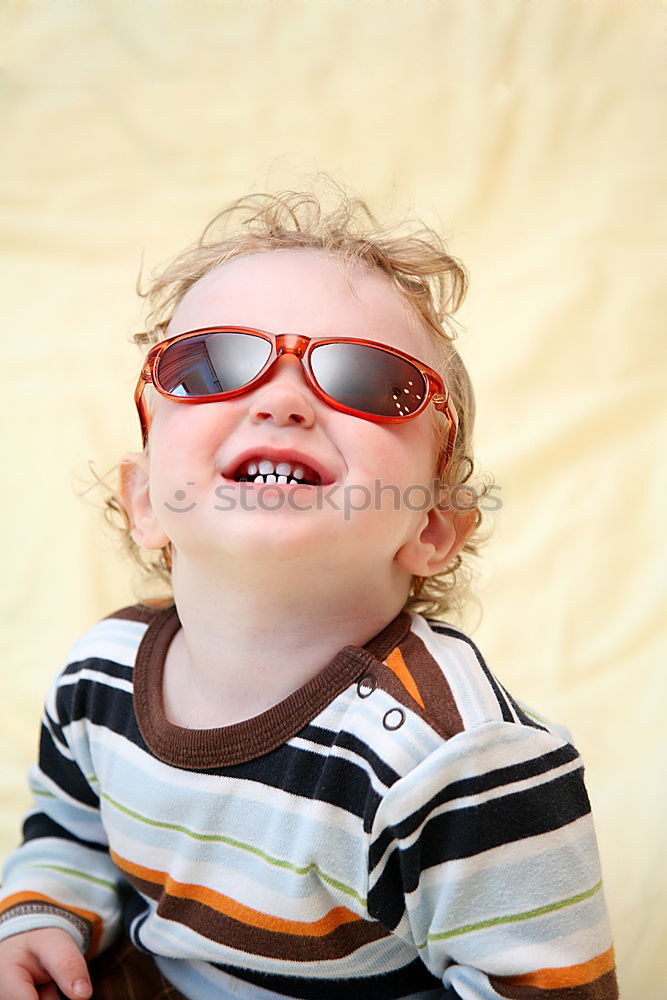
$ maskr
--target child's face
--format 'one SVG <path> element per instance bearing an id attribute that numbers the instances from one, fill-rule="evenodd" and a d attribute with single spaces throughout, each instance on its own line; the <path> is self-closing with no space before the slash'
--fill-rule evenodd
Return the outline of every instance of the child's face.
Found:
<path id="1" fill-rule="evenodd" d="M 403 424 L 379 424 L 332 409 L 310 391 L 297 358 L 287 356 L 276 361 L 271 378 L 246 395 L 212 403 L 183 405 L 154 394 L 149 443 L 149 472 L 152 509 L 159 526 L 176 549 L 285 559 L 364 560 L 369 567 L 391 566 L 397 553 L 424 523 L 437 458 L 432 407 Z M 300 333 L 312 337 L 341 337 L 373 340 L 405 351 L 435 367 L 438 362 L 437 351 L 417 316 L 382 274 L 359 267 L 345 274 L 339 262 L 319 251 L 284 250 L 234 258 L 197 282 L 180 303 L 169 326 L 168 335 L 224 324 L 251 327 L 274 333 Z M 321 473 L 324 486 L 239 483 L 233 478 L 242 457 L 266 458 L 312 466 Z"/>

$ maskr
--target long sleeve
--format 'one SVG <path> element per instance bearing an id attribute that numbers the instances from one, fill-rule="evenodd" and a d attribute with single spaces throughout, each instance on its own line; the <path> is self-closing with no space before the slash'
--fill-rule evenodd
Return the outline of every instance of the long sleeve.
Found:
<path id="1" fill-rule="evenodd" d="M 369 859 L 369 913 L 417 950 L 428 969 L 448 987 L 447 997 L 474 1000 L 520 997 L 524 1000 L 610 1000 L 619 996 L 596 843 L 580 758 L 573 746 L 544 728 L 497 721 L 458 734 L 435 751 L 388 790 L 374 818 Z"/>
<path id="2" fill-rule="evenodd" d="M 96 774 L 87 739 L 86 686 L 79 682 L 88 674 L 86 662 L 74 659 L 62 672 L 49 692 L 43 714 L 38 762 L 30 770 L 30 784 L 35 803 L 25 819 L 22 843 L 6 861 L 0 898 L 0 939 L 24 931 L 45 927 L 60 927 L 70 932 L 84 954 L 91 956 L 106 946 L 116 933 L 120 916 L 118 893 L 119 873 L 109 855 L 106 835 L 101 819 Z"/>

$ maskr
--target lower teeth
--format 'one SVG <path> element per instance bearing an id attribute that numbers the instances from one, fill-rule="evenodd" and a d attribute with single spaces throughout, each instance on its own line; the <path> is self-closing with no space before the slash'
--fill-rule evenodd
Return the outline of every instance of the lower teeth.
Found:
<path id="1" fill-rule="evenodd" d="M 286 484 L 304 484 L 303 482 L 294 478 L 288 478 L 285 476 L 277 476 L 269 474 L 266 476 L 259 474 L 253 477 L 245 476 L 239 477 L 238 482 L 251 482 L 263 484 L 275 483 Z"/>

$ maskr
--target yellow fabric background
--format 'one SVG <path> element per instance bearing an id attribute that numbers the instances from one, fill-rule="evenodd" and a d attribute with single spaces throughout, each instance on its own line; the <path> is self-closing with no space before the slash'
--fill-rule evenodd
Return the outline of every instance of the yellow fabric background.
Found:
<path id="1" fill-rule="evenodd" d="M 92 458 L 101 472 L 140 442 L 130 398 L 140 358 L 127 340 L 142 321 L 133 286 L 143 258 L 149 271 L 188 243 L 228 200 L 251 189 L 298 185 L 301 177 L 322 168 L 362 192 L 381 214 L 413 211 L 444 229 L 473 276 L 459 344 L 478 388 L 478 457 L 502 488 L 503 502 L 478 589 L 485 614 L 474 635 L 495 670 L 515 694 L 571 727 L 587 763 L 623 985 L 627 1000 L 664 998 L 664 949 L 667 938 L 665 651 L 664 243 L 665 118 L 664 7 L 660 2 L 597 0 L 189 0 L 9 2 L 0 11 L 4 69 L 2 99 L 2 654 L 0 846 L 4 855 L 16 841 L 20 815 L 27 804 L 24 773 L 33 756 L 42 695 L 73 638 L 95 619 L 132 599 L 132 573 L 91 504 L 77 498 Z"/>

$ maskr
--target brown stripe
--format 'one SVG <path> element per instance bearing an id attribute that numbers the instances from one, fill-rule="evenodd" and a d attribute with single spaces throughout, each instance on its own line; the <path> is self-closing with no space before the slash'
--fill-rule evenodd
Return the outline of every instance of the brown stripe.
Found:
<path id="1" fill-rule="evenodd" d="M 387 937 L 389 933 L 381 924 L 360 918 L 340 924 L 327 933 L 316 936 L 299 933 L 286 933 L 278 928 L 287 922 L 275 917 L 275 928 L 271 926 L 271 915 L 266 915 L 265 927 L 255 926 L 223 913 L 196 899 L 175 897 L 164 891 L 159 885 L 129 873 L 128 878 L 139 891 L 156 902 L 158 915 L 165 919 L 180 923 L 206 938 L 234 949 L 269 958 L 312 962 L 344 958 L 368 943 Z"/>
<path id="2" fill-rule="evenodd" d="M 379 686 L 400 703 L 423 718 L 445 740 L 463 730 L 463 723 L 450 687 L 441 667 L 428 651 L 421 639 L 410 631 L 400 643 L 398 648 L 403 661 L 425 707 L 421 708 L 414 697 L 408 692 L 391 665 L 383 664 L 384 670 L 377 672 L 376 679 Z"/>
<path id="3" fill-rule="evenodd" d="M 343 924 L 360 920 L 359 916 L 344 906 L 334 907 L 321 917 L 313 921 L 307 921 L 282 918 L 238 902 L 232 897 L 203 885 L 176 881 L 169 873 L 148 868 L 121 857 L 114 851 L 110 850 L 111 857 L 121 870 L 126 874 L 157 885 L 164 893 L 174 898 L 190 900 L 201 903 L 218 913 L 229 916 L 245 924 L 281 931 L 288 934 L 321 937 Z"/>
<path id="4" fill-rule="evenodd" d="M 535 986 L 519 985 L 510 985 L 504 977 L 489 976 L 490 985 L 496 990 L 500 996 L 509 1000 L 618 1000 L 619 994 L 616 972 L 612 969 L 593 981 L 579 986 L 552 989 Z"/>
<path id="5" fill-rule="evenodd" d="M 365 945 L 388 936 L 389 932 L 378 923 L 361 920 L 338 926 L 333 932 L 321 937 L 309 937 L 289 934 L 251 926 L 212 911 L 202 904 L 194 901 L 183 901 L 164 895 L 158 905 L 158 913 L 166 919 L 175 920 L 207 938 L 234 949 L 263 957 L 297 962 L 316 962 L 341 959 L 352 954 Z"/>

